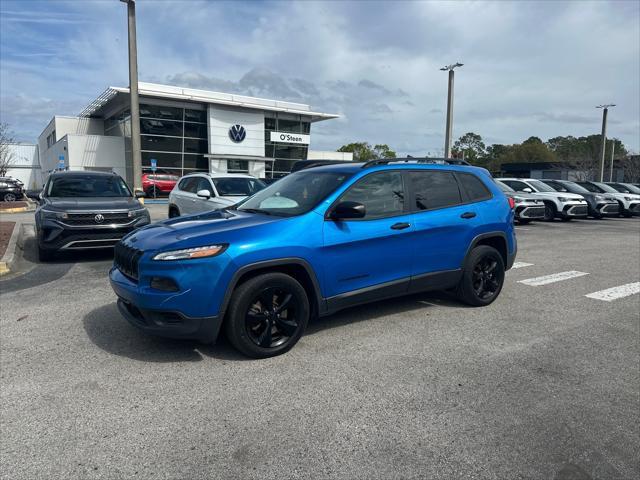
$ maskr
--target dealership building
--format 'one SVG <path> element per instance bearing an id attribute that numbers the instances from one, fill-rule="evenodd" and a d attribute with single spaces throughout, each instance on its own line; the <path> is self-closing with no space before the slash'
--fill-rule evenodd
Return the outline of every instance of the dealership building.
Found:
<path id="1" fill-rule="evenodd" d="M 150 170 L 154 164 L 159 172 L 173 173 L 180 176 L 195 171 L 246 173 L 262 178 L 272 178 L 287 175 L 296 161 L 304 159 L 323 159 L 352 160 L 352 153 L 309 151 L 312 123 L 337 118 L 339 115 L 312 111 L 310 105 L 201 90 L 140 82 L 139 88 L 142 170 Z M 109 87 L 76 117 L 55 116 L 38 138 L 39 160 L 44 177 L 56 169 L 114 171 L 132 183 L 131 123 L 128 88 Z"/>

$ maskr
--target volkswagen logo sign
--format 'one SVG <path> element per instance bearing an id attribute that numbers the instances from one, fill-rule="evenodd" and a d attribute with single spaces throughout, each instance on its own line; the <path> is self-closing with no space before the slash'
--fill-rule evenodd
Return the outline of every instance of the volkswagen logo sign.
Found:
<path id="1" fill-rule="evenodd" d="M 231 140 L 235 143 L 240 143 L 245 139 L 246 135 L 246 129 L 242 126 L 238 124 L 232 126 L 229 130 L 229 136 Z"/>
<path id="2" fill-rule="evenodd" d="M 96 214 L 94 218 L 95 223 L 99 224 L 103 222 L 104 220 L 104 216 L 101 214 Z"/>

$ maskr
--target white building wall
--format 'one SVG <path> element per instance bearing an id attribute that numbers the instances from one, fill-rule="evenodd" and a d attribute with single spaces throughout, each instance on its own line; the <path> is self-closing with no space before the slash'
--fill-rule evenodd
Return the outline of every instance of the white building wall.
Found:
<path id="1" fill-rule="evenodd" d="M 8 146 L 13 153 L 12 165 L 7 172 L 7 176 L 17 179 L 23 182 L 26 189 L 38 189 L 43 185 L 38 154 L 38 146 L 34 144 L 15 144 Z"/>
<path id="2" fill-rule="evenodd" d="M 349 161 L 353 161 L 353 152 L 319 151 L 308 150 L 307 159 L 310 160 L 332 160 Z"/>
<path id="3" fill-rule="evenodd" d="M 116 137 L 97 135 L 66 135 L 43 154 L 41 160 L 43 175 L 46 179 L 50 172 L 58 168 L 60 157 L 64 157 L 65 168 L 69 170 L 91 170 L 114 171 L 126 179 L 126 172 L 124 146 L 124 137 Z"/>
<path id="4" fill-rule="evenodd" d="M 216 105 L 209 105 L 208 112 L 209 146 L 209 153 L 219 155 L 259 156 L 264 158 L 265 152 L 264 125 L 264 111 L 242 110 Z M 237 123 L 246 129 L 246 137 L 241 143 L 234 143 L 229 136 L 229 129 Z"/>

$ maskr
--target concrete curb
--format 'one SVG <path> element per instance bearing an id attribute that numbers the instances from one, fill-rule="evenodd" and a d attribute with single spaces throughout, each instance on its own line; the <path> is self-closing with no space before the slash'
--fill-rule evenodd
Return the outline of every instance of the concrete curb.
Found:
<path id="1" fill-rule="evenodd" d="M 35 211 L 35 208 L 25 207 L 18 207 L 20 208 L 0 209 L 0 214 L 11 213 L 19 213 L 31 211 Z"/>
<path id="2" fill-rule="evenodd" d="M 0 260 L 0 276 L 10 273 L 13 263 L 17 260 L 16 249 L 18 242 L 20 236 L 22 231 L 22 223 L 16 222 L 11 236 L 8 243 L 7 248 L 4 254 Z"/>

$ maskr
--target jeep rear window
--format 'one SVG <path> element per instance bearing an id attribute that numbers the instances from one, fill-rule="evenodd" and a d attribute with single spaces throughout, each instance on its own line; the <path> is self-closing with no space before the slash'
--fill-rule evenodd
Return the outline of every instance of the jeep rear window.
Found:
<path id="1" fill-rule="evenodd" d="M 341 172 L 324 172 L 311 169 L 290 174 L 261 190 L 238 205 L 237 210 L 257 211 L 280 216 L 294 216 L 303 214 L 310 211 L 345 182 L 353 174 Z"/>

